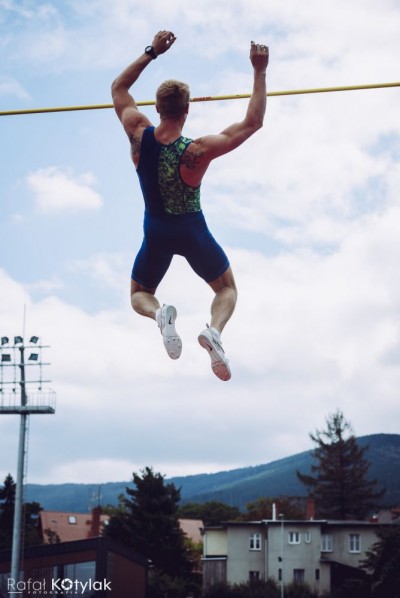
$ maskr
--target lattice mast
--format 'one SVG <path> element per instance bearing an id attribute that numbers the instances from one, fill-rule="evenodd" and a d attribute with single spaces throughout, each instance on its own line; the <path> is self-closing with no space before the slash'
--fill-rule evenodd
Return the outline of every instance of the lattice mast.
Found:
<path id="1" fill-rule="evenodd" d="M 17 464 L 16 487 L 11 560 L 11 578 L 18 581 L 20 577 L 21 561 L 23 542 L 22 541 L 24 528 L 22 519 L 23 509 L 23 493 L 24 479 L 27 451 L 26 440 L 27 436 L 28 420 L 30 414 L 55 414 L 55 392 L 48 387 L 44 388 L 51 380 L 43 380 L 43 367 L 51 364 L 42 361 L 42 350 L 49 347 L 39 343 L 39 337 L 31 336 L 29 342 L 25 344 L 23 337 L 15 335 L 13 343 L 4 335 L 1 339 L 0 372 L 0 414 L 15 414 L 20 415 L 20 425 Z M 30 353 L 27 362 L 25 358 L 26 350 Z"/>

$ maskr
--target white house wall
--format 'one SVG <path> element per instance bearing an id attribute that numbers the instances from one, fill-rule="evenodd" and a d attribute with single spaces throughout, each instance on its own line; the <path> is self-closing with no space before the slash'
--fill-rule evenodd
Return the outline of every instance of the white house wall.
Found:
<path id="1" fill-rule="evenodd" d="M 321 550 L 321 538 L 319 526 L 313 525 L 308 525 L 284 524 L 283 526 L 275 524 L 268 526 L 267 556 L 268 568 L 267 576 L 279 581 L 279 569 L 282 570 L 284 585 L 294 581 L 294 569 L 304 570 L 304 581 L 312 588 L 317 591 L 324 591 L 329 589 L 330 577 L 322 573 L 320 562 Z M 289 544 L 289 532 L 298 532 L 300 542 L 297 544 Z M 315 578 L 317 569 L 319 572 L 319 580 Z M 282 552 L 282 536 L 283 538 L 283 555 Z"/>
<path id="2" fill-rule="evenodd" d="M 228 544 L 227 579 L 232 583 L 239 583 L 249 580 L 250 571 L 255 572 L 259 572 L 260 578 L 264 580 L 265 572 L 265 530 L 258 525 L 250 526 L 237 526 L 229 527 L 228 532 Z M 261 541 L 260 550 L 251 550 L 249 546 L 250 536 L 253 532 L 261 535 Z"/>
<path id="3" fill-rule="evenodd" d="M 220 556 L 223 555 L 227 555 L 228 550 L 227 545 L 227 528 L 221 529 L 212 529 L 208 530 L 204 536 L 203 545 L 203 552 L 204 556 L 211 555 L 211 556 L 216 555 Z"/>

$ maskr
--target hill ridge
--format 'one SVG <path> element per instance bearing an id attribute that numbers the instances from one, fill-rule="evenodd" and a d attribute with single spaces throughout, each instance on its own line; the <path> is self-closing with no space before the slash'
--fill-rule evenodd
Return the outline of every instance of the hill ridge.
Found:
<path id="1" fill-rule="evenodd" d="M 296 475 L 297 470 L 307 474 L 313 462 L 313 449 L 275 460 L 268 463 L 232 469 L 219 472 L 170 477 L 165 480 L 172 483 L 181 490 L 181 502 L 205 502 L 211 500 L 217 500 L 244 509 L 246 504 L 263 496 L 277 497 L 282 495 L 293 496 L 305 496 L 306 492 Z M 94 484 L 80 484 L 70 483 L 39 485 L 41 484 L 26 484 L 25 501 L 37 501 L 47 510 L 86 512 L 97 505 L 99 490 L 101 490 L 101 504 L 117 504 L 119 495 L 125 493 L 126 487 L 133 487 L 132 481 L 123 481 Z M 400 434 L 377 433 L 356 438 L 360 446 L 368 446 L 366 457 L 370 464 L 370 479 L 376 479 L 379 487 L 386 487 L 385 504 L 392 505 L 400 505 Z"/>

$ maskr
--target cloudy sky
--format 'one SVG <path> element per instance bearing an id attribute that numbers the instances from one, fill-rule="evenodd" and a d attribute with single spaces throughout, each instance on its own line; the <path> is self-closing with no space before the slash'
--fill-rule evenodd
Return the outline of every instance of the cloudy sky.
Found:
<path id="1" fill-rule="evenodd" d="M 184 350 L 180 361 L 169 360 L 156 324 L 131 312 L 129 283 L 132 261 L 142 239 L 142 202 L 125 135 L 112 109 L 0 117 L 1 178 L 0 336 L 38 335 L 46 346 L 43 357 L 52 364 L 43 370 L 57 396 L 56 415 L 30 417 L 28 483 L 101 482 L 131 479 L 132 472 L 150 466 L 168 476 L 212 472 L 272 461 L 313 447 L 308 433 L 324 427 L 326 417 L 340 407 L 358 435 L 400 432 L 400 275 L 400 149 L 399 88 L 269 98 L 265 126 L 241 148 L 213 163 L 202 186 L 202 204 L 211 229 L 230 257 L 239 290 L 238 307 L 222 338 L 232 369 L 232 380 L 225 384 L 212 375 L 208 357 L 196 339 L 208 320 L 212 291 L 193 274 L 182 258 L 176 258 L 158 293 L 161 302 L 176 304 Z M 85 0 L 0 0 L 1 110 L 110 103 L 110 83 L 128 63 L 137 57 L 159 29 L 171 29 L 178 38 L 171 51 L 150 64 L 135 87 L 136 100 L 152 100 L 156 86 L 167 77 L 189 82 L 193 97 L 250 93 L 252 80 L 248 51 L 251 39 L 269 45 L 268 91 L 399 81 L 400 5 L 394 0 L 308 0 L 201 0 L 195 4 L 179 0 Z M 185 134 L 192 137 L 217 132 L 244 116 L 246 99 L 192 104 Z M 19 417 L 5 414 L 0 419 L 0 480 L 16 470 Z M 143 109 L 156 122 L 153 106 Z"/>

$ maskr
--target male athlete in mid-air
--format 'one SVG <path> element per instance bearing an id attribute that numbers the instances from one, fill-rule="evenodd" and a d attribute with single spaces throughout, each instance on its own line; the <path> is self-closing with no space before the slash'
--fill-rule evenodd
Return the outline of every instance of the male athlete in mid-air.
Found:
<path id="1" fill-rule="evenodd" d="M 158 286 L 168 269 L 174 253 L 184 256 L 194 271 L 208 283 L 215 293 L 211 308 L 211 321 L 198 337 L 199 344 L 209 352 L 213 373 L 222 380 L 229 380 L 231 376 L 229 364 L 222 347 L 220 336 L 236 305 L 237 292 L 233 275 L 227 256 L 212 236 L 206 224 L 200 204 L 200 184 L 211 161 L 235 149 L 262 127 L 266 106 L 266 71 L 269 56 L 268 47 L 251 42 L 250 55 L 254 77 L 252 94 L 243 120 L 228 127 L 219 134 L 205 136 L 192 140 L 181 135 L 189 110 L 189 89 L 186 84 L 175 80 L 168 80 L 161 84 L 156 93 L 156 109 L 161 120 L 155 128 L 145 114 L 139 111 L 129 90 L 144 70 L 151 62 L 171 48 L 176 39 L 171 31 L 160 31 L 143 53 L 116 78 L 112 85 L 112 97 L 116 112 L 130 140 L 132 159 L 136 168 L 144 198 L 144 239 L 133 266 L 131 280 L 131 304 L 137 313 L 155 320 L 159 326 L 168 355 L 175 360 L 181 355 L 182 342 L 175 329 L 176 309 L 171 305 L 161 306 L 155 295 Z"/>

